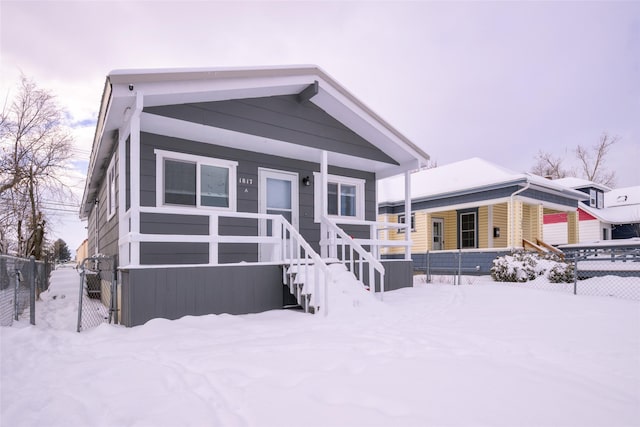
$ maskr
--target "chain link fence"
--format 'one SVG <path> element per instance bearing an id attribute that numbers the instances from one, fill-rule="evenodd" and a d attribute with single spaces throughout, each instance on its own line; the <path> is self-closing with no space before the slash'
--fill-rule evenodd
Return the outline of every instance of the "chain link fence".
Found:
<path id="1" fill-rule="evenodd" d="M 535 279 L 521 282 L 493 282 L 507 285 L 568 293 L 576 295 L 608 296 L 640 301 L 640 242 L 629 244 L 613 241 L 608 245 L 604 244 L 592 245 L 569 245 L 562 247 L 565 259 L 574 273 L 568 282 L 554 283 L 545 274 Z M 502 254 L 474 251 L 452 251 L 447 254 L 429 253 L 418 262 L 414 258 L 414 272 L 425 274 L 425 282 L 457 285 L 472 284 L 478 282 L 470 276 L 490 275 L 489 261 L 483 259 L 488 255 L 502 256 Z"/>
<path id="2" fill-rule="evenodd" d="M 51 263 L 44 261 L 37 261 L 32 257 L 28 259 L 4 255 L 0 255 L 0 326 L 11 326 L 13 322 L 28 317 L 31 324 L 35 325 L 35 302 L 40 293 L 48 289 L 51 270 Z"/>
<path id="3" fill-rule="evenodd" d="M 573 293 L 579 295 L 608 296 L 636 300 L 640 300 L 640 243 L 633 245 L 616 244 L 612 243 L 589 247 L 574 245 L 563 249 L 569 261 L 573 263 L 575 270 Z"/>
<path id="4" fill-rule="evenodd" d="M 80 278 L 78 309 L 77 332 L 89 329 L 104 323 L 118 323 L 117 290 L 115 261 L 113 257 L 100 256 L 86 258 L 79 264 Z"/>

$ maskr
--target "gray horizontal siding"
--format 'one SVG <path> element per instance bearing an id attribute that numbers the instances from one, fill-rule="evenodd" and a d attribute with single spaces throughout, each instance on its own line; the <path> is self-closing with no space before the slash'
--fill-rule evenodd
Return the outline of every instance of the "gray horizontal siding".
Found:
<path id="1" fill-rule="evenodd" d="M 295 95 L 280 96 L 163 106 L 145 108 L 145 112 L 158 115 L 273 139 L 384 162 L 392 164 L 397 164 L 393 159 L 312 103 L 300 103 Z"/>
<path id="2" fill-rule="evenodd" d="M 127 326 L 138 326 L 154 318 L 176 319 L 187 315 L 199 315 L 229 313 L 236 314 L 253 313 L 282 308 L 285 289 L 282 283 L 282 274 L 279 266 L 267 265 L 229 266 L 139 269 L 122 271 L 122 322 Z"/>
<path id="3" fill-rule="evenodd" d="M 205 264 L 209 262 L 209 247 L 208 243 L 179 242 L 164 243 L 166 242 L 140 242 L 140 264 L 145 265 L 180 264 Z"/>
<path id="4" fill-rule="evenodd" d="M 146 133 L 141 133 L 141 140 L 140 194 L 142 206 L 152 207 L 156 205 L 156 161 L 154 150 L 178 151 L 194 155 L 238 161 L 237 174 L 238 178 L 247 178 L 253 180 L 253 184 L 249 185 L 234 183 L 237 187 L 237 211 L 242 212 L 258 213 L 258 171 L 260 167 L 297 173 L 300 180 L 307 175 L 313 179 L 313 173 L 320 170 L 319 163 L 307 162 L 213 145 Z M 299 184 L 299 231 L 315 250 L 319 251 L 320 226 L 314 222 L 314 185 L 306 186 Z M 329 166 L 329 174 L 365 179 L 365 216 L 367 220 L 376 220 L 375 191 L 375 177 L 373 173 Z M 256 261 L 257 245 L 230 245 L 224 244 L 219 247 L 219 261 L 224 263 L 246 261 Z M 219 233 L 223 235 L 255 236 L 257 232 L 258 222 L 250 219 L 220 218 Z M 170 217 L 171 222 L 182 222 L 176 229 L 183 227 L 195 235 L 204 230 L 204 223 L 199 223 L 187 228 L 189 220 L 181 221 Z M 151 217 L 141 216 L 141 229 L 143 233 L 159 230 L 160 223 L 144 224 Z M 175 257 L 176 261 L 165 263 L 177 264 L 192 263 L 194 256 L 176 252 Z M 355 237 L 368 237 L 368 231 L 361 227 L 357 229 L 349 229 Z M 143 245 L 141 259 L 149 259 L 145 256 L 144 251 L 157 248 Z M 160 256 L 164 261 L 170 258 L 169 254 Z M 160 255 L 155 253 L 152 258 L 157 259 Z M 203 251 L 199 258 L 204 259 Z M 181 261 L 186 257 L 189 261 Z"/>
<path id="5" fill-rule="evenodd" d="M 143 234 L 166 234 L 189 235 L 209 235 L 209 216 L 187 215 L 164 214 L 154 213 L 141 213 L 140 218 L 140 232 Z"/>

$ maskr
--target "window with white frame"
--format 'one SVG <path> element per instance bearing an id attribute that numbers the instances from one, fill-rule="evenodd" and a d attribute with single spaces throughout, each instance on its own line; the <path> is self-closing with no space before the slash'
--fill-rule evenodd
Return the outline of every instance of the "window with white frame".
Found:
<path id="1" fill-rule="evenodd" d="M 338 217 L 364 220 L 365 192 L 365 180 L 355 178 L 332 175 L 328 175 L 327 192 L 327 214 L 331 217 Z M 321 188 L 321 173 L 314 173 L 314 188 L 316 196 L 315 211 L 316 221 L 319 221 L 321 204 L 318 198 L 322 193 Z"/>
<path id="2" fill-rule="evenodd" d="M 597 194 L 597 208 L 600 209 L 604 208 L 604 194 L 602 191 L 598 191 Z"/>
<path id="3" fill-rule="evenodd" d="M 416 230 L 415 225 L 415 213 L 411 213 L 411 220 L 410 229 L 412 232 Z M 406 215 L 405 214 L 402 214 L 398 215 L 398 223 L 401 224 L 405 224 L 406 219 Z M 403 234 L 406 230 L 403 228 L 399 228 L 401 229 L 398 229 L 397 233 Z"/>
<path id="4" fill-rule="evenodd" d="M 590 206 L 592 207 L 596 207 L 596 197 L 597 199 L 596 190 L 594 189 L 590 189 Z"/>
<path id="5" fill-rule="evenodd" d="M 116 209 L 116 179 L 115 158 L 115 154 L 111 161 L 107 170 L 107 220 L 111 219 L 115 215 Z"/>
<path id="6" fill-rule="evenodd" d="M 458 238 L 459 248 L 463 249 L 470 248 L 477 248 L 477 210 L 468 210 L 466 211 L 458 211 L 458 223 L 459 234 Z"/>
<path id="7" fill-rule="evenodd" d="M 157 205 L 174 206 L 203 207 L 236 211 L 236 174 L 237 162 L 161 150 L 155 150 L 156 158 L 156 191 Z"/>

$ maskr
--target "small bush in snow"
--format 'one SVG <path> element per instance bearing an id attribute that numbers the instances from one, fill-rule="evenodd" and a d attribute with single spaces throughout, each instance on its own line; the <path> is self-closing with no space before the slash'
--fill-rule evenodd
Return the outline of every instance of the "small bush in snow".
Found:
<path id="1" fill-rule="evenodd" d="M 491 269 L 491 275 L 493 280 L 503 282 L 524 282 L 535 279 L 538 274 L 536 268 L 537 264 L 537 260 L 531 253 L 520 250 L 513 252 L 509 255 L 502 256 L 497 258 L 493 261 L 493 266 Z"/>
<path id="2" fill-rule="evenodd" d="M 574 266 L 568 263 L 564 262 L 558 262 L 550 269 L 547 275 L 548 280 L 552 283 L 574 283 Z"/>
<path id="3" fill-rule="evenodd" d="M 548 273 L 548 278 L 552 283 L 573 282 L 573 267 L 569 264 L 565 262 L 556 255 L 551 253 L 543 254 L 521 250 L 516 250 L 510 254 L 499 257 L 494 260 L 491 270 L 491 275 L 493 280 L 503 282 L 523 282 L 534 280 L 538 277 Z"/>

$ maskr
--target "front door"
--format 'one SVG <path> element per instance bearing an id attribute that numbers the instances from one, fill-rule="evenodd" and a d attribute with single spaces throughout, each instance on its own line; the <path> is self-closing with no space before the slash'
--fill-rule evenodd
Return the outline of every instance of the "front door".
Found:
<path id="1" fill-rule="evenodd" d="M 434 250 L 442 250 L 444 246 L 443 236 L 444 224 L 444 220 L 441 218 L 432 218 L 432 237 L 433 235 L 432 248 Z"/>
<path id="2" fill-rule="evenodd" d="M 275 170 L 260 168 L 258 173 L 259 177 L 259 213 L 281 215 L 296 229 L 298 229 L 298 174 L 296 173 Z M 260 261 L 280 261 L 280 245 L 268 243 L 266 244 L 260 244 Z M 273 236 L 273 220 L 260 220 L 259 231 L 261 236 Z"/>

